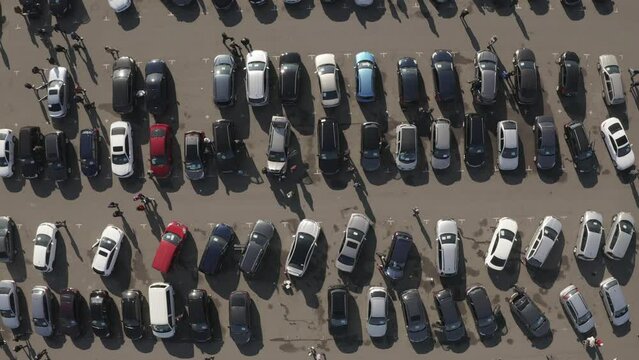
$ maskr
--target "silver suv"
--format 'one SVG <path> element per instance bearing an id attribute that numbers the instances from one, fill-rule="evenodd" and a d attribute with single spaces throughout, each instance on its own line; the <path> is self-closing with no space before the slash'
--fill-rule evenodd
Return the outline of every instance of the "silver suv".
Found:
<path id="1" fill-rule="evenodd" d="M 576 245 L 573 249 L 573 253 L 578 259 L 586 261 L 592 261 L 597 257 L 603 236 L 603 227 L 602 223 L 603 219 L 602 214 L 588 209 L 580 219 L 580 228 Z"/>
<path id="2" fill-rule="evenodd" d="M 573 325 L 579 333 L 584 334 L 590 331 L 596 326 L 591 312 L 586 304 L 582 294 L 579 291 L 577 287 L 573 285 L 569 285 L 560 292 L 560 300 L 561 304 Z"/>
<path id="3" fill-rule="evenodd" d="M 437 263 L 439 275 L 447 277 L 457 275 L 458 271 L 459 255 L 459 237 L 457 224 L 455 220 L 451 219 L 442 219 L 437 222 L 436 230 L 437 234 L 437 250 L 438 254 Z"/>
<path id="4" fill-rule="evenodd" d="M 611 322 L 614 326 L 621 326 L 625 324 L 630 320 L 629 313 L 629 307 L 626 301 L 619 282 L 613 276 L 601 281 L 599 293 L 604 303 L 604 307 Z"/>
<path id="5" fill-rule="evenodd" d="M 560 221 L 554 217 L 550 216 L 546 216 L 540 223 L 531 240 L 530 246 L 526 248 L 526 264 L 534 268 L 542 268 L 556 242 L 562 230 L 562 225 Z"/>
<path id="6" fill-rule="evenodd" d="M 610 232 L 608 234 L 604 249 L 604 255 L 613 260 L 621 260 L 625 255 L 635 231 L 635 224 L 634 219 L 630 213 L 626 212 L 618 212 L 612 219 L 612 224 Z"/>
<path id="7" fill-rule="evenodd" d="M 623 86 L 620 68 L 616 56 L 612 55 L 600 55 L 597 65 L 597 68 L 601 75 L 602 85 L 603 86 L 602 95 L 606 105 L 611 106 L 625 103 L 625 94 Z"/>
<path id="8" fill-rule="evenodd" d="M 288 153 L 288 149 L 290 134 L 290 123 L 285 117 L 279 116 L 273 116 L 270 126 L 269 133 L 269 141 L 267 155 L 267 173 L 280 176 L 285 174 L 287 170 Z"/>

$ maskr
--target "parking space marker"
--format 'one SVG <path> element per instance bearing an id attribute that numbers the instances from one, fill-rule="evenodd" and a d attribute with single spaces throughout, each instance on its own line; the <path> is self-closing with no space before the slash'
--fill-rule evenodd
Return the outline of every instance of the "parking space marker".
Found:
<path id="1" fill-rule="evenodd" d="M 415 53 L 419 56 L 417 57 L 422 57 L 423 52 L 419 51 L 421 52 L 417 52 Z"/>
<path id="2" fill-rule="evenodd" d="M 20 70 L 14 70 L 15 75 L 17 76 L 19 74 Z"/>
<path id="3" fill-rule="evenodd" d="M 22 29 L 19 24 L 16 24 L 16 26 L 15 30 L 21 30 Z"/>
<path id="4" fill-rule="evenodd" d="M 144 229 L 146 229 L 147 224 L 145 223 L 141 223 L 140 226 Z"/>
<path id="5" fill-rule="evenodd" d="M 462 168 L 461 167 L 458 171 L 458 172 L 463 173 L 466 171 Z"/>
<path id="6" fill-rule="evenodd" d="M 210 228 L 214 228 L 212 227 L 216 224 L 212 223 L 208 223 L 208 226 L 209 224 Z"/>
<path id="7" fill-rule="evenodd" d="M 496 166 L 495 165 L 494 170 L 495 173 L 499 171 L 498 167 Z"/>
<path id="8" fill-rule="evenodd" d="M 18 229 L 19 231 L 23 225 L 24 224 L 19 223 L 17 224 L 16 225 Z"/>
<path id="9" fill-rule="evenodd" d="M 109 64 L 102 64 L 105 69 L 105 71 L 108 71 Z"/>
<path id="10" fill-rule="evenodd" d="M 521 10 L 522 9 L 521 5 L 517 4 L 515 6 L 516 11 L 517 10 Z"/>
<path id="11" fill-rule="evenodd" d="M 527 219 L 528 219 L 530 223 L 532 223 L 534 219 L 534 217 L 527 217 Z"/>
<path id="12" fill-rule="evenodd" d="M 203 60 L 202 61 L 206 64 L 208 63 L 209 60 L 210 62 L 210 58 L 206 57 L 201 59 Z"/>
<path id="13" fill-rule="evenodd" d="M 174 14 L 170 12 L 168 12 L 167 16 L 170 17 L 174 17 Z"/>
<path id="14" fill-rule="evenodd" d="M 413 8 L 420 8 L 420 7 L 419 3 L 415 2 L 413 5 Z"/>
<path id="15" fill-rule="evenodd" d="M 311 59 L 315 59 L 313 58 L 317 55 L 313 54 L 308 54 L 308 55 Z"/>
<path id="16" fill-rule="evenodd" d="M 307 7 L 307 10 L 311 10 L 315 7 L 309 4 Z"/>
<path id="17" fill-rule="evenodd" d="M 274 5 L 272 9 L 271 7 L 271 11 L 275 12 L 279 11 L 278 10 L 277 6 Z"/>
<path id="18" fill-rule="evenodd" d="M 382 55 L 382 58 L 386 58 L 385 57 L 387 53 L 385 52 L 381 52 L 380 55 Z"/>
<path id="19" fill-rule="evenodd" d="M 561 219 L 564 220 L 568 218 L 568 216 L 560 216 Z"/>
<path id="20" fill-rule="evenodd" d="M 493 217 L 494 221 L 497 222 L 498 222 L 500 218 L 498 217 Z"/>
<path id="21" fill-rule="evenodd" d="M 103 21 L 107 22 L 111 20 L 106 16 L 103 18 Z"/>
<path id="22" fill-rule="evenodd" d="M 272 56 L 276 61 L 278 61 L 280 57 L 280 55 L 276 55 Z"/>
<path id="23" fill-rule="evenodd" d="M 343 5 L 343 9 L 349 9 L 350 8 L 345 2 Z"/>
<path id="24" fill-rule="evenodd" d="M 385 9 L 385 7 L 381 2 L 377 7 L 377 9 L 381 9 L 379 10 Z"/>
<path id="25" fill-rule="evenodd" d="M 549 10 L 553 10 L 554 9 L 552 5 L 550 3 L 548 4 L 549 6 Z"/>
<path id="26" fill-rule="evenodd" d="M 614 6 L 614 13 L 618 13 L 618 9 L 617 6 Z"/>
<path id="27" fill-rule="evenodd" d="M 425 167 L 422 171 L 422 173 L 428 173 L 429 172 L 428 167 Z"/>
<path id="28" fill-rule="evenodd" d="M 527 166 L 526 170 L 527 172 L 531 172 L 532 170 L 530 166 Z"/>
<path id="29" fill-rule="evenodd" d="M 386 175 L 387 174 L 391 173 L 390 167 L 389 169 L 388 166 L 385 170 Z"/>
<path id="30" fill-rule="evenodd" d="M 353 54 L 351 53 L 344 53 L 344 56 L 349 59 L 351 58 L 349 57 Z"/>
<path id="31" fill-rule="evenodd" d="M 252 227 L 253 223 L 251 222 L 247 222 L 245 223 L 249 229 Z"/>
<path id="32" fill-rule="evenodd" d="M 176 60 L 174 59 L 169 59 L 168 61 L 172 66 L 174 64 Z"/>
<path id="33" fill-rule="evenodd" d="M 560 115 L 562 112 L 562 111 L 563 110 L 559 109 L 557 110 Z"/>
<path id="34" fill-rule="evenodd" d="M 390 224 L 392 227 L 392 225 L 395 221 L 391 218 L 387 219 L 386 222 Z"/>
<path id="35" fill-rule="evenodd" d="M 459 219 L 457 219 L 462 225 L 466 220 L 467 219 L 461 218 Z"/>
<path id="36" fill-rule="evenodd" d="M 619 54 L 620 59 L 623 61 L 623 54 Z"/>
<path id="37" fill-rule="evenodd" d="M 77 180 L 75 181 L 80 180 L 80 178 L 78 175 L 78 177 L 74 177 L 73 180 Z"/>
<path id="38" fill-rule="evenodd" d="M 82 224 L 78 223 L 74 225 L 79 229 L 81 228 Z"/>

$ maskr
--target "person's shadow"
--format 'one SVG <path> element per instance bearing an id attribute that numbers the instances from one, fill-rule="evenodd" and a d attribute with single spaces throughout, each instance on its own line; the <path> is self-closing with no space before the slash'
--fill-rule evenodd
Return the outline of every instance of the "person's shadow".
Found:
<path id="1" fill-rule="evenodd" d="M 461 22 L 471 42 L 471 44 L 475 50 L 475 51 L 479 51 L 480 50 L 480 46 L 478 41 L 472 30 L 469 26 L 465 18 L 462 18 Z"/>
<path id="2" fill-rule="evenodd" d="M 7 19 L 6 18 L 3 13 L 2 6 L 0 3 L 0 54 L 2 57 L 4 63 L 7 68 L 10 69 L 10 64 L 8 56 L 5 50 L 2 42 L 2 38 L 4 25 Z"/>

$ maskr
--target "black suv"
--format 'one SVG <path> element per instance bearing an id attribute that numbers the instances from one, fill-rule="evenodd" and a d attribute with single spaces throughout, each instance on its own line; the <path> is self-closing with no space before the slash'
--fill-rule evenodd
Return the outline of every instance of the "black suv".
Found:
<path id="1" fill-rule="evenodd" d="M 143 298 L 141 291 L 133 289 L 123 291 L 121 300 L 122 314 L 122 321 L 125 335 L 132 340 L 139 340 L 144 336 L 145 330 L 145 324 L 144 324 L 142 308 Z"/>
<path id="2" fill-rule="evenodd" d="M 22 173 L 24 177 L 29 179 L 38 178 L 44 169 L 45 156 L 44 145 L 44 137 L 39 127 L 33 126 L 27 126 L 21 128 L 19 132 L 18 150 L 18 158 L 22 168 Z"/>
<path id="3" fill-rule="evenodd" d="M 288 52 L 281 55 L 279 67 L 280 71 L 280 99 L 283 104 L 293 104 L 297 102 L 299 97 L 300 78 L 301 66 L 301 58 L 299 54 L 294 52 Z"/>
<path id="4" fill-rule="evenodd" d="M 100 141 L 100 137 L 98 129 L 83 129 L 80 134 L 80 158 L 81 170 L 84 175 L 88 177 L 92 177 L 97 176 L 101 168 L 100 161 L 100 149 L 99 145 Z"/>
<path id="5" fill-rule="evenodd" d="M 569 97 L 576 95 L 579 89 L 579 82 L 581 71 L 580 64 L 580 60 L 577 54 L 571 51 L 565 51 L 558 60 L 559 68 L 558 85 L 556 89 L 558 94 Z"/>
<path id="6" fill-rule="evenodd" d="M 340 171 L 342 158 L 340 139 L 340 131 L 338 123 L 334 120 L 330 118 L 321 118 L 318 123 L 318 147 L 319 167 L 321 172 L 325 175 L 335 175 Z"/>
<path id="7" fill-rule="evenodd" d="M 535 154 L 533 159 L 538 169 L 543 170 L 548 170 L 554 168 L 556 164 L 556 150 L 557 146 L 556 135 L 556 130 L 553 117 L 548 115 L 541 116 L 537 116 L 533 127 L 533 131 L 535 139 Z"/>
<path id="8" fill-rule="evenodd" d="M 262 220 L 257 220 L 249 236 L 248 242 L 241 259 L 239 263 L 239 267 L 242 272 L 248 276 L 252 276 L 256 274 L 272 240 L 275 235 L 275 228 L 272 223 Z"/>
<path id="9" fill-rule="evenodd" d="M 187 299 L 187 302 L 191 332 L 193 337 L 196 342 L 205 342 L 210 340 L 212 336 L 211 319 L 211 313 L 210 308 L 211 304 L 211 300 L 206 291 L 201 289 L 194 289 L 189 292 Z"/>
<path id="10" fill-rule="evenodd" d="M 112 82 L 112 103 L 113 109 L 116 113 L 123 114 L 131 113 L 134 109 L 134 101 L 135 93 L 134 89 L 136 66 L 135 62 L 131 57 L 123 56 L 116 60 L 113 65 Z"/>
<path id="11" fill-rule="evenodd" d="M 30 18 L 38 18 L 42 13 L 42 7 L 41 0 L 19 0 L 19 2 L 22 7 L 22 11 Z"/>
<path id="12" fill-rule="evenodd" d="M 238 167 L 238 154 L 240 150 L 240 142 L 236 137 L 234 124 L 231 120 L 221 119 L 214 122 L 214 136 L 215 158 L 220 171 L 223 173 L 231 173 L 236 171 Z"/>
<path id="13" fill-rule="evenodd" d="M 59 315 L 59 319 L 60 331 L 65 335 L 76 338 L 82 333 L 81 310 L 82 297 L 77 289 L 71 288 L 65 288 L 60 292 Z"/>
<path id="14" fill-rule="evenodd" d="M 532 50 L 525 48 L 517 50 L 514 54 L 513 59 L 516 94 L 515 98 L 518 103 L 522 105 L 532 105 L 537 102 L 539 90 L 538 85 L 538 76 L 535 56 Z"/>
<path id="15" fill-rule="evenodd" d="M 246 344 L 252 340 L 252 301 L 247 291 L 233 291 L 229 297 L 229 321 L 230 335 L 236 344 L 241 345 Z"/>
<path id="16" fill-rule="evenodd" d="M 461 340 L 466 336 L 466 332 L 459 310 L 453 297 L 452 292 L 448 289 L 444 289 L 434 293 L 434 299 L 436 307 L 442 326 L 442 333 L 446 342 L 453 343 Z"/>
<path id="17" fill-rule="evenodd" d="M 348 327 L 348 306 L 349 294 L 345 285 L 335 285 L 328 288 L 328 309 L 329 317 L 328 321 L 329 331 L 333 336 L 344 335 L 347 333 Z"/>
<path id="18" fill-rule="evenodd" d="M 361 156 L 360 161 L 364 171 L 375 171 L 379 169 L 381 165 L 381 155 L 383 139 L 378 122 L 366 122 L 361 125 L 361 150 L 360 148 Z"/>
<path id="19" fill-rule="evenodd" d="M 550 330 L 549 321 L 539 308 L 525 292 L 522 288 L 515 288 L 514 292 L 508 299 L 511 311 L 516 319 L 522 324 L 524 325 L 528 333 L 533 337 L 544 337 Z"/>
<path id="20" fill-rule="evenodd" d="M 409 254 L 413 245 L 413 240 L 411 235 L 405 232 L 398 231 L 394 233 L 390 247 L 390 249 L 384 264 L 384 274 L 392 280 L 402 279 Z"/>
<path id="21" fill-rule="evenodd" d="M 399 60 L 397 66 L 397 71 L 399 95 L 399 102 L 402 109 L 405 109 L 408 105 L 416 103 L 419 101 L 420 89 L 419 90 L 420 82 L 420 75 L 416 60 L 407 56 Z"/>
<path id="22" fill-rule="evenodd" d="M 67 180 L 70 170 L 68 162 L 67 151 L 67 146 L 69 141 L 63 131 L 56 131 L 45 135 L 45 154 L 50 178 L 57 182 L 59 182 Z"/>
<path id="23" fill-rule="evenodd" d="M 592 144 L 590 143 L 583 125 L 581 122 L 574 121 L 564 125 L 564 137 L 566 140 L 573 160 L 573 164 L 578 173 L 583 173 L 591 172 L 596 170 L 596 162 Z"/>
<path id="24" fill-rule="evenodd" d="M 413 343 L 423 342 L 432 338 L 429 320 L 419 293 L 417 289 L 408 289 L 401 293 L 400 299 L 404 316 L 406 329 L 408 334 L 409 341 Z"/>
<path id="25" fill-rule="evenodd" d="M 161 115 L 166 110 L 168 103 L 168 92 L 167 67 L 164 61 L 159 59 L 153 59 L 146 64 L 145 69 L 145 105 L 148 112 L 156 116 Z"/>
<path id="26" fill-rule="evenodd" d="M 193 180 L 201 180 L 205 175 L 206 170 L 205 151 L 205 145 L 204 141 L 205 135 L 203 131 L 187 131 L 184 136 L 184 163 L 185 173 L 188 179 Z"/>
<path id="27" fill-rule="evenodd" d="M 466 290 L 466 299 L 476 324 L 479 335 L 483 338 L 492 337 L 497 332 L 498 328 L 492 306 L 488 297 L 488 295 L 484 287 L 480 285 L 473 285 Z"/>
<path id="28" fill-rule="evenodd" d="M 469 167 L 480 167 L 485 163 L 486 153 L 486 148 L 485 125 L 483 117 L 479 114 L 475 113 L 469 113 L 465 115 L 464 122 L 464 160 Z"/>
<path id="29" fill-rule="evenodd" d="M 90 303 L 91 325 L 95 335 L 101 338 L 106 338 L 111 336 L 111 319 L 112 301 L 107 291 L 97 289 L 99 290 L 93 290 L 90 295 Z"/>
<path id="30" fill-rule="evenodd" d="M 68 13 L 71 9 L 71 0 L 49 0 L 49 9 L 52 15 L 56 17 L 57 18 L 63 16 Z"/>

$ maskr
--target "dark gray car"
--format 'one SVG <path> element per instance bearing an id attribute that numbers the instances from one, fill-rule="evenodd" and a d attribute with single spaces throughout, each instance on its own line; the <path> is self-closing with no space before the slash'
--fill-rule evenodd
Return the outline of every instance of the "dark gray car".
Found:
<path id="1" fill-rule="evenodd" d="M 275 234 L 275 228 L 271 222 L 263 220 L 258 220 L 249 235 L 248 243 L 239 264 L 240 270 L 244 272 L 247 275 L 255 275 L 260 265 L 262 260 L 268 249 L 270 243 Z"/>
<path id="2" fill-rule="evenodd" d="M 484 338 L 493 336 L 497 332 L 498 328 L 492 306 L 488 297 L 488 295 L 484 287 L 480 285 L 473 285 L 466 290 L 466 299 L 476 323 L 477 329 L 480 337 Z"/>
<path id="3" fill-rule="evenodd" d="M 204 158 L 204 150 L 205 145 L 204 140 L 204 132 L 200 131 L 187 131 L 184 136 L 184 161 L 185 173 L 188 179 L 193 180 L 200 180 L 204 178 L 206 169 L 206 162 Z"/>
<path id="4" fill-rule="evenodd" d="M 165 62 L 159 59 L 153 59 L 146 64 L 145 69 L 145 103 L 147 111 L 152 114 L 157 116 L 163 114 L 167 106 L 168 101 L 167 68 Z"/>
<path id="5" fill-rule="evenodd" d="M 539 89 L 538 88 L 538 78 L 537 67 L 535 61 L 535 56 L 532 50 L 525 48 L 517 50 L 514 54 L 513 59 L 516 94 L 516 99 L 519 104 L 524 105 L 531 105 L 537 102 Z"/>
<path id="6" fill-rule="evenodd" d="M 417 289 L 409 289 L 401 293 L 400 298 L 409 340 L 414 343 L 421 342 L 431 339 L 432 336 L 428 317 L 419 293 Z"/>
<path id="7" fill-rule="evenodd" d="M 112 103 L 113 109 L 116 113 L 123 114 L 131 113 L 134 109 L 134 79 L 136 68 L 135 62 L 131 57 L 123 56 L 116 60 L 113 65 L 112 82 Z"/>
<path id="8" fill-rule="evenodd" d="M 553 117 L 548 115 L 544 115 L 542 116 L 537 116 L 533 126 L 533 130 L 535 137 L 535 154 L 533 159 L 538 169 L 543 170 L 548 170 L 554 168 L 556 164 L 556 151 L 557 147 L 555 123 Z"/>
<path id="9" fill-rule="evenodd" d="M 549 322 L 546 317 L 528 295 L 521 289 L 516 288 L 515 291 L 508 300 L 511 311 L 516 319 L 522 324 L 524 325 L 528 333 L 533 337 L 544 337 L 550 330 Z"/>
<path id="10" fill-rule="evenodd" d="M 247 291 L 233 291 L 229 297 L 229 325 L 231 337 L 237 345 L 247 344 L 252 339 L 252 324 L 251 315 L 252 301 Z"/>
<path id="11" fill-rule="evenodd" d="M 474 62 L 476 83 L 470 88 L 475 102 L 482 105 L 490 105 L 496 103 L 497 89 L 497 66 L 498 60 L 496 54 L 491 51 L 485 50 L 477 52 Z"/>
<path id="12" fill-rule="evenodd" d="M 224 107 L 233 106 L 236 98 L 235 91 L 235 71 L 236 69 L 235 62 L 232 56 L 227 54 L 223 54 L 215 57 L 213 67 L 213 99 L 215 104 L 219 107 Z"/>
<path id="13" fill-rule="evenodd" d="M 360 160 L 363 170 L 369 172 L 378 170 L 381 165 L 381 159 L 382 137 L 378 122 L 364 122 L 361 127 L 361 158 Z"/>
<path id="14" fill-rule="evenodd" d="M 445 102 L 454 100 L 456 96 L 456 77 L 452 53 L 447 50 L 437 50 L 432 54 L 431 63 L 435 88 L 435 93 L 436 101 L 441 102 Z"/>
<path id="15" fill-rule="evenodd" d="M 419 86 L 420 76 L 417 64 L 414 58 L 406 57 L 399 59 L 397 66 L 399 97 L 400 107 L 405 108 L 410 104 L 417 103 L 419 100 L 419 93 L 420 95 Z"/>
<path id="16" fill-rule="evenodd" d="M 443 289 L 434 294 L 435 305 L 442 325 L 441 327 L 443 335 L 445 341 L 451 343 L 459 341 L 466 336 L 466 331 L 458 308 L 453 297 L 452 292 L 448 289 Z"/>
<path id="17" fill-rule="evenodd" d="M 17 250 L 13 233 L 14 225 L 13 221 L 10 217 L 6 216 L 0 216 L 0 263 L 11 263 L 14 261 Z"/>

